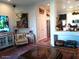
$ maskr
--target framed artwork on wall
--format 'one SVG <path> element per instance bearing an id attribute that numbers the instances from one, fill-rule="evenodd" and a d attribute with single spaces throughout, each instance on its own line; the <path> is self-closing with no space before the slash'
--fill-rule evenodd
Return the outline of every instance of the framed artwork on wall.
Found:
<path id="1" fill-rule="evenodd" d="M 20 19 L 20 21 L 17 21 L 17 27 L 20 28 L 28 28 L 28 13 L 22 13 Z"/>
<path id="2" fill-rule="evenodd" d="M 44 9 L 43 8 L 39 8 L 39 14 L 44 14 Z"/>
<path id="3" fill-rule="evenodd" d="M 22 18 L 21 17 L 21 13 L 16 13 L 17 20 L 18 19 Z"/>

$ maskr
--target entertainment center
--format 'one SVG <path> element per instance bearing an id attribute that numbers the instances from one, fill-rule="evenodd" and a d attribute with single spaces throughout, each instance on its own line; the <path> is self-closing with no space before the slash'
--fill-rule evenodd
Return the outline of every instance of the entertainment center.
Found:
<path id="1" fill-rule="evenodd" d="M 0 15 L 0 50 L 7 47 L 14 45 L 14 37 L 13 33 L 10 32 L 9 21 L 9 17 L 4 15 Z"/>

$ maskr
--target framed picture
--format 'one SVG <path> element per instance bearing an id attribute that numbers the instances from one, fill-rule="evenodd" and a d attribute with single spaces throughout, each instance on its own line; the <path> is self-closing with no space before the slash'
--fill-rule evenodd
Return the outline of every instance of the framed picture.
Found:
<path id="1" fill-rule="evenodd" d="M 16 13 L 17 20 L 18 19 L 22 18 L 21 17 L 21 13 Z"/>
<path id="2" fill-rule="evenodd" d="M 44 9 L 43 8 L 39 8 L 39 14 L 44 14 Z"/>
<path id="3" fill-rule="evenodd" d="M 17 21 L 17 27 L 20 28 L 28 28 L 28 13 L 22 13 L 20 19 L 20 21 Z"/>

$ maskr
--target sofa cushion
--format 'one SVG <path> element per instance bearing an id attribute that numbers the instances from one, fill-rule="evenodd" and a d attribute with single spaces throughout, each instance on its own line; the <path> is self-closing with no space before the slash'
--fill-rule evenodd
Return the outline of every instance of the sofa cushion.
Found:
<path id="1" fill-rule="evenodd" d="M 76 48 L 77 46 L 77 41 L 73 40 L 67 40 L 65 43 L 66 48 L 67 47 Z"/>
<path id="2" fill-rule="evenodd" d="M 64 41 L 62 40 L 56 40 L 55 42 L 55 46 L 64 46 Z"/>

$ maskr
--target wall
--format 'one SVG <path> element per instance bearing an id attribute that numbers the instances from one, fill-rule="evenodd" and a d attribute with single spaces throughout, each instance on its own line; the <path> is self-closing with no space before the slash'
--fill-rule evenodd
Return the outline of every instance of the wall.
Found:
<path id="1" fill-rule="evenodd" d="M 52 0 L 50 1 L 51 5 L 51 15 L 50 19 L 51 25 L 51 45 L 54 46 L 54 36 L 55 34 L 58 35 L 58 39 L 61 40 L 76 40 L 78 43 L 79 41 L 78 36 L 79 38 L 79 32 L 73 32 L 65 31 L 67 32 L 62 31 L 58 31 L 60 32 L 56 31 L 55 27 L 56 23 L 56 13 L 55 0 Z M 79 42 L 78 45 L 77 45 L 79 48 Z M 69 16 L 69 18 L 70 18 L 70 17 Z"/>
<path id="2" fill-rule="evenodd" d="M 54 34 L 58 34 L 58 39 L 63 40 L 66 40 L 64 41 L 69 40 L 76 40 L 78 43 L 79 41 L 78 36 L 79 38 L 79 32 L 73 32 L 65 31 L 67 32 L 61 31 L 63 32 L 57 32 Z M 72 24 L 72 20 L 79 19 L 79 15 L 72 15 L 72 13 L 71 12 L 67 12 L 67 25 L 69 23 L 73 25 L 75 24 L 73 22 Z M 78 45 L 77 45 L 79 48 L 79 42 Z M 76 24 L 78 24 L 79 25 L 77 22 Z M 63 39 L 63 38 L 64 38 L 65 39 Z"/>
<path id="3" fill-rule="evenodd" d="M 55 2 L 57 1 L 53 0 L 50 0 L 50 27 L 51 39 L 51 46 L 54 46 L 54 35 L 56 31 L 55 27 L 56 25 L 56 7 Z"/>
<path id="4" fill-rule="evenodd" d="M 39 10 L 38 9 L 41 5 L 46 4 L 48 2 L 48 0 L 45 1 L 41 1 L 34 4 L 32 4 L 27 6 L 16 6 L 16 8 L 14 8 L 10 5 L 5 3 L 0 3 L 0 15 L 6 15 L 9 16 L 9 23 L 10 23 L 11 31 L 13 31 L 15 29 L 13 27 L 16 26 L 16 21 L 18 21 L 19 19 L 16 19 L 16 13 L 22 13 L 23 12 L 23 13 L 25 12 L 29 14 L 29 21 L 28 21 L 29 22 L 28 24 L 29 24 L 29 28 L 26 29 L 25 28 L 19 29 L 20 32 L 29 32 L 29 30 L 32 30 L 36 36 L 37 39 L 40 37 L 40 39 L 46 38 L 47 35 L 46 33 L 48 33 L 46 32 L 46 21 L 45 20 L 46 20 L 46 17 L 45 16 L 42 16 L 38 14 Z M 38 19 L 39 15 L 41 18 Z M 42 21 L 42 17 L 44 17 Z M 40 22 L 38 22 L 39 20 Z M 43 23 L 41 24 L 41 22 Z M 41 26 L 39 24 L 41 24 Z M 40 28 L 41 30 L 39 30 Z M 6 8 L 4 9 L 4 8 Z M 45 19 L 44 18 L 45 18 Z M 41 21 L 40 21 L 41 20 Z M 40 27 L 39 26 L 40 26 Z"/>
<path id="5" fill-rule="evenodd" d="M 13 31 L 13 27 L 17 24 L 15 24 L 16 16 L 14 9 L 11 5 L 4 3 L 0 3 L 0 15 L 5 15 L 9 17 L 9 23 L 11 31 Z"/>
<path id="6" fill-rule="evenodd" d="M 36 24 L 37 26 L 36 21 L 36 9 L 35 4 L 31 4 L 33 5 L 29 5 L 28 9 L 29 17 L 29 30 L 32 30 L 36 37 L 37 40 L 37 31 Z"/>
<path id="7" fill-rule="evenodd" d="M 41 40 L 47 38 L 47 27 L 46 29 L 47 25 L 46 22 L 47 18 L 46 13 L 46 9 L 42 6 L 38 8 L 41 8 L 44 10 L 44 14 L 40 14 L 39 11 L 39 9 L 38 10 L 37 23 L 37 28 L 38 36 L 38 40 Z"/>
<path id="8" fill-rule="evenodd" d="M 9 16 L 9 23 L 10 23 L 10 27 L 12 32 L 15 29 L 13 27 L 16 26 L 16 21 L 18 21 L 19 19 L 16 19 L 16 13 L 22 13 L 22 12 L 25 13 L 25 12 L 29 14 L 29 23 L 28 24 L 29 24 L 29 28 L 26 29 L 23 29 L 23 28 L 22 29 L 19 29 L 20 32 L 28 32 L 29 30 L 33 30 L 34 33 L 35 33 L 35 35 L 37 35 L 37 29 L 39 33 L 38 33 L 38 36 L 39 36 L 39 34 L 42 35 L 40 36 L 41 38 L 40 39 L 42 39 L 44 37 L 45 38 L 47 35 L 46 35 L 46 26 L 45 25 L 47 24 L 45 22 L 43 18 L 43 21 L 42 21 L 42 16 L 39 15 L 37 15 L 39 11 L 38 11 L 38 7 L 40 7 L 41 4 L 43 5 L 43 4 L 47 3 L 48 1 L 40 1 L 41 2 L 35 3 L 35 4 L 32 4 L 28 6 L 16 6 L 16 8 L 13 8 L 12 5 L 6 4 L 6 3 L 0 3 L 0 15 L 6 15 Z M 41 17 L 41 22 L 42 22 L 42 25 L 41 25 L 41 30 L 39 31 L 40 27 L 37 26 L 38 25 L 38 23 L 37 23 L 38 21 L 37 21 L 38 20 L 37 17 L 39 17 L 39 16 Z M 40 21 L 39 24 L 41 24 Z M 39 27 L 37 28 L 37 27 Z M 41 31 L 43 31 L 41 32 Z M 45 18 L 45 17 L 44 18 Z M 40 19 L 39 19 L 40 20 Z M 45 19 L 46 20 L 46 19 Z M 43 22 L 44 22 L 44 23 Z M 42 34 L 41 34 L 42 33 Z"/>
<path id="9" fill-rule="evenodd" d="M 67 22 L 66 20 L 67 24 L 71 23 L 69 24 L 75 25 L 75 24 L 79 25 L 79 23 L 72 23 L 73 20 L 78 20 L 79 19 L 79 15 L 72 15 L 72 12 L 70 11 L 63 11 L 61 12 L 60 10 L 58 14 L 57 12 L 58 16 L 60 14 L 67 14 L 67 20 L 66 18 Z"/>
<path id="10" fill-rule="evenodd" d="M 31 4 L 27 6 L 20 6 L 19 8 L 19 6 L 15 9 L 18 9 L 16 11 L 17 13 L 19 9 L 21 13 L 22 12 L 27 12 L 29 15 L 29 28 L 27 29 L 21 29 L 18 31 L 23 32 L 27 32 L 28 30 L 32 30 L 36 36 L 36 39 L 39 39 L 37 40 L 46 38 L 47 34 L 46 29 L 46 18 L 45 13 L 43 16 L 39 15 L 39 10 L 38 10 L 40 6 L 47 4 L 49 1 L 47 0 L 43 1 L 41 1 L 34 4 Z"/>
<path id="11" fill-rule="evenodd" d="M 29 30 L 32 30 L 36 36 L 37 39 L 40 40 L 38 39 L 42 39 L 46 38 L 47 35 L 46 32 L 47 34 L 46 29 L 46 20 L 45 22 L 46 18 L 45 14 L 43 15 L 39 15 L 39 7 L 42 6 L 42 5 L 47 3 L 49 1 L 47 0 L 45 1 L 41 1 L 34 4 L 32 4 L 25 8 L 27 9 L 28 7 L 29 19 Z"/>
<path id="12" fill-rule="evenodd" d="M 11 32 L 14 30 L 14 26 L 16 26 L 16 21 L 20 20 L 20 19 L 17 19 L 17 17 L 16 17 L 16 13 L 27 13 L 31 15 L 30 13 L 32 12 L 32 9 L 28 9 L 29 7 L 28 6 L 16 6 L 16 8 L 13 8 L 12 5 L 6 3 L 0 3 L 0 15 L 5 15 L 9 17 L 9 24 L 11 29 Z M 30 27 L 25 29 L 25 28 L 21 28 L 21 29 L 19 29 L 19 32 L 22 32 L 23 33 L 23 32 L 26 32 L 26 33 L 29 32 L 29 29 L 33 30 L 31 28 L 36 28 L 34 26 L 31 26 L 33 20 L 30 20 L 30 17 L 28 21 L 29 23 L 28 23 L 28 26 Z M 35 22 L 33 22 L 34 24 Z M 30 11 L 27 10 L 30 10 Z M 30 12 L 31 11 L 31 12 Z M 34 14 L 34 13 L 33 14 Z M 33 19 L 33 18 L 32 18 Z M 34 31 L 35 31 L 35 30 Z M 35 33 L 35 32 L 34 32 Z"/>
<path id="13" fill-rule="evenodd" d="M 46 22 L 47 18 L 46 14 L 46 10 L 44 6 L 45 5 L 46 5 L 51 1 L 48 0 L 44 0 L 46 1 L 42 1 L 38 3 L 37 2 L 36 9 L 36 13 L 37 17 L 36 15 L 37 21 L 36 20 L 37 24 L 37 39 L 40 40 L 47 38 L 47 27 L 46 29 L 47 25 Z M 42 8 L 44 10 L 44 14 L 40 14 L 39 12 L 39 8 Z"/>
<path id="14" fill-rule="evenodd" d="M 20 14 L 23 13 L 28 13 L 28 27 L 30 27 L 30 25 L 29 14 L 28 10 L 30 10 L 28 8 L 30 7 L 26 6 L 17 5 L 15 9 L 15 11 L 18 15 L 19 12 Z M 29 32 L 29 28 L 22 28 L 18 29 L 20 33 L 28 33 Z M 16 22 L 20 20 L 20 19 L 17 18 Z M 16 23 L 16 25 L 17 25 L 17 24 Z"/>
<path id="15" fill-rule="evenodd" d="M 69 23 L 73 25 L 77 25 L 76 24 L 79 26 L 79 23 L 73 23 L 72 21 L 75 20 L 79 20 L 79 15 L 72 15 L 72 12 L 67 12 L 67 23 Z"/>

